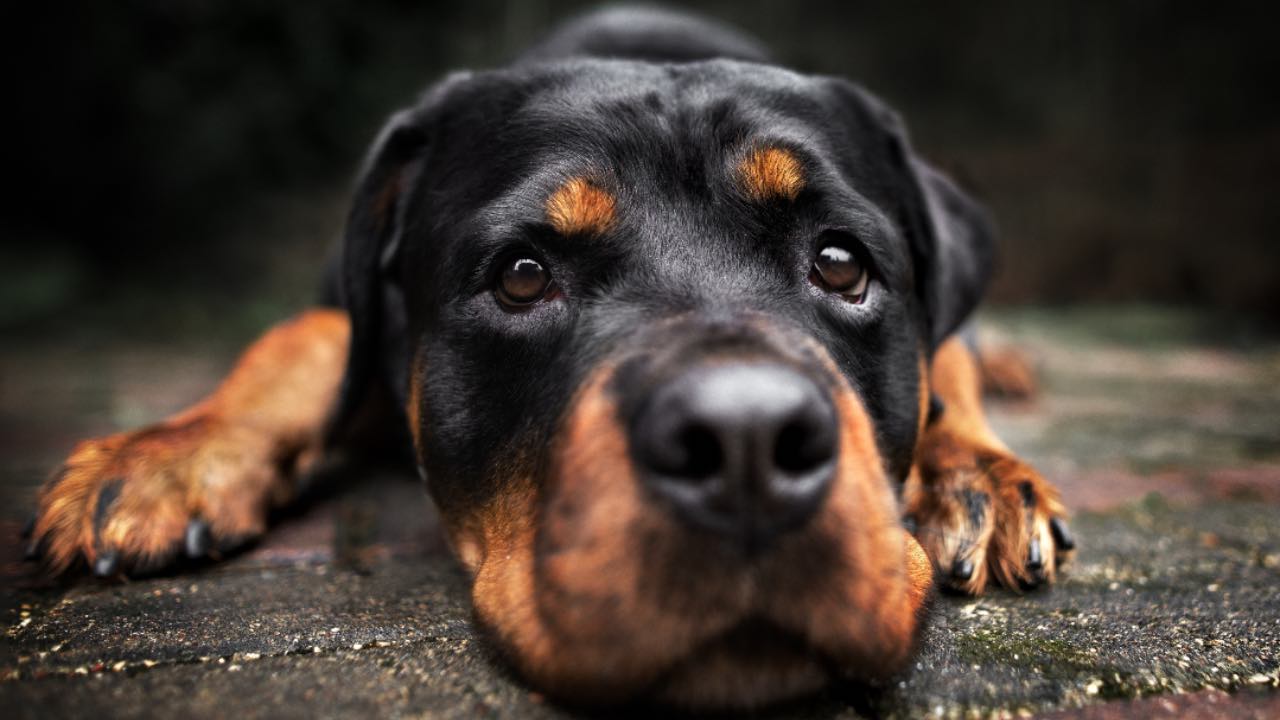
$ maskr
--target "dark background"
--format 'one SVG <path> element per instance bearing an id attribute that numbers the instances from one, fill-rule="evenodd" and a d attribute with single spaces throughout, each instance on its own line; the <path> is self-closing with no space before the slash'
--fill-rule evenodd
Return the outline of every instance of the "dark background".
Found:
<path id="1" fill-rule="evenodd" d="M 37 9 L 10 4 L 1 12 L 9 51 L 4 167 L 10 180 L 0 208 L 0 329 L 14 332 L 78 322 L 146 335 L 169 323 L 187 326 L 231 314 L 256 327 L 308 301 L 325 248 L 339 232 L 353 171 L 384 117 L 449 68 L 498 65 L 560 19 L 592 3 L 562 1 L 488 0 L 452 5 L 400 1 L 124 0 Z M 1199 2 L 1030 3 L 1014 0 L 955 3 L 707 1 L 691 6 L 747 28 L 797 69 L 854 76 L 905 115 L 918 148 L 992 205 L 1003 230 L 1003 265 L 990 297 L 997 303 L 1172 303 L 1274 321 L 1280 302 L 1280 177 L 1280 67 L 1269 3 Z"/>

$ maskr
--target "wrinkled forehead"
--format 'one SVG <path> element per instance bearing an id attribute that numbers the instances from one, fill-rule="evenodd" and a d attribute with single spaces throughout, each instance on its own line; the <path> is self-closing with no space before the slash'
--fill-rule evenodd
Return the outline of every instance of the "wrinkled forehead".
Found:
<path id="1" fill-rule="evenodd" d="M 511 119 L 518 133 L 544 151 L 583 153 L 628 169 L 669 171 L 674 161 L 685 161 L 681 169 L 693 175 L 715 175 L 724 160 L 750 144 L 774 144 L 810 150 L 820 154 L 826 149 L 823 135 L 811 120 L 822 116 L 820 99 L 811 79 L 775 68 L 720 61 L 687 65 L 660 65 L 606 62 L 548 68 L 554 80 L 545 83 Z M 706 161 L 710 167 L 697 168 L 698 161 Z"/>
<path id="2" fill-rule="evenodd" d="M 725 192 L 743 181 L 742 168 L 752 155 L 774 148 L 771 159 L 803 170 L 809 183 L 840 179 L 829 119 L 818 84 L 810 78 L 775 68 L 726 61 L 673 65 L 594 60 L 522 68 L 498 79 L 493 88 L 480 83 L 479 92 L 508 97 L 504 102 L 487 98 L 494 110 L 457 129 L 472 136 L 467 142 L 452 143 L 456 149 L 479 150 L 487 162 L 473 164 L 477 186 L 492 190 L 487 200 L 504 208 L 545 197 L 573 178 L 591 178 L 620 195 L 638 193 L 650 201 Z M 796 173 L 784 194 L 796 192 Z M 765 194 L 759 186 L 746 189 L 759 195 Z"/>

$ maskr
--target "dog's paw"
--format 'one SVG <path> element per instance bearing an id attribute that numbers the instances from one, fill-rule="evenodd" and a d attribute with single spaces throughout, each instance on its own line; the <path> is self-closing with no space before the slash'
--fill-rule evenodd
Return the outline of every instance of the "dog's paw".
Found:
<path id="1" fill-rule="evenodd" d="M 942 587 L 972 595 L 981 594 L 989 585 L 996 584 L 1019 591 L 1053 583 L 1059 567 L 1070 558 L 1075 546 L 1057 490 L 1025 462 L 1004 454 L 955 467 L 925 469 L 923 481 L 918 477 L 908 486 L 906 496 L 906 519 L 932 561 Z"/>
<path id="2" fill-rule="evenodd" d="M 199 558 L 231 550 L 260 535 L 265 529 L 268 509 L 290 491 L 270 439 L 248 428 L 229 425 L 212 414 L 195 414 L 146 428 L 82 442 L 40 491 L 28 557 L 41 559 L 52 572 L 61 573 L 83 562 L 97 575 L 140 574 L 164 568 L 180 558 Z"/>

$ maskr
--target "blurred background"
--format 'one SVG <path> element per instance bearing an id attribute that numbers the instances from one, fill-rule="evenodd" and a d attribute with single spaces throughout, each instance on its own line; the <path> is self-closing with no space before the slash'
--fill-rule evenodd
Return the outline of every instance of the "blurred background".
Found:
<path id="1" fill-rule="evenodd" d="M 309 300 L 324 250 L 340 230 L 353 171 L 384 118 L 449 68 L 499 65 L 562 18 L 593 4 L 574 0 L 482 0 L 453 4 L 388 0 L 316 0 L 300 3 L 253 0 L 124 0 L 110 3 L 10 4 L 5 10 L 11 60 L 5 163 L 12 181 L 0 199 L 0 329 L 15 338 L 57 327 L 140 337 L 224 327 L 236 343 Z M 1273 325 L 1280 302 L 1280 203 L 1271 197 L 1280 186 L 1280 69 L 1268 4 L 1225 2 L 1028 3 L 1010 0 L 961 3 L 704 0 L 687 6 L 742 26 L 776 49 L 778 59 L 802 70 L 848 75 L 861 81 L 904 113 L 918 147 L 992 206 L 1003 230 L 1003 265 L 990 297 L 995 304 L 1154 303 L 1206 309 L 1234 324 Z"/>

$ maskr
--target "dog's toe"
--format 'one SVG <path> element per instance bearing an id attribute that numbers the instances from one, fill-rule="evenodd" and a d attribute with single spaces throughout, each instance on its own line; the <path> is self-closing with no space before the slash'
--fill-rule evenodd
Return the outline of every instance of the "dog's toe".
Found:
<path id="1" fill-rule="evenodd" d="M 932 560 L 941 588 L 974 596 L 994 584 L 1017 590 L 1028 590 L 1053 583 L 1059 568 L 1068 560 L 1075 546 L 1055 489 L 1023 462 L 1009 456 L 974 467 L 963 467 L 931 477 L 929 485 L 910 485 L 906 498 L 909 519 L 920 542 Z"/>
<path id="2" fill-rule="evenodd" d="M 933 562 L 939 584 L 943 589 L 966 594 L 979 594 L 987 582 L 987 554 L 993 529 L 991 489 L 983 476 L 976 472 L 957 472 L 943 484 L 921 493 L 913 493 L 908 502 L 909 516 L 916 526 L 915 535 Z"/>
<path id="3" fill-rule="evenodd" d="M 1054 583 L 1059 568 L 1069 557 L 1070 550 L 1058 543 L 1055 534 L 1055 524 L 1065 533 L 1064 509 L 1059 501 L 1056 489 L 1025 463 L 1009 456 L 991 464 L 987 470 L 997 491 L 996 502 L 996 531 L 993 536 L 991 553 L 992 575 L 1002 586 L 1017 590 L 1028 590 Z"/>
<path id="4" fill-rule="evenodd" d="M 101 577 L 144 574 L 164 569 L 181 558 L 208 558 L 214 549 L 239 547 L 263 532 L 272 498 L 282 495 L 279 472 L 266 445 L 255 441 L 251 433 L 234 431 L 212 420 L 196 420 L 177 425 L 162 425 L 79 444 L 67 462 L 42 489 L 27 555 L 40 558 L 48 569 L 57 574 L 80 564 Z"/>

